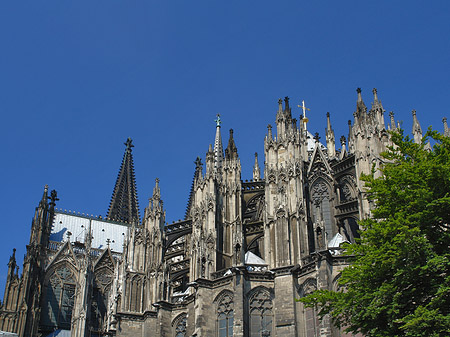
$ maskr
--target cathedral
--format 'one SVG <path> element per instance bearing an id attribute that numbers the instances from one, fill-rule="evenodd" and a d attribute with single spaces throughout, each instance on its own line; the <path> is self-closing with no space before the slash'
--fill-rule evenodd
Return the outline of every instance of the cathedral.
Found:
<path id="1" fill-rule="evenodd" d="M 107 215 L 95 217 L 57 208 L 57 192 L 46 187 L 35 211 L 21 274 L 13 251 L 8 263 L 8 271 L 3 302 L 0 307 L 0 335 L 26 337 L 33 336 L 87 337 L 91 336 L 144 337 L 196 337 L 351 336 L 333 326 L 329 317 L 319 320 L 315 309 L 306 307 L 296 300 L 317 289 L 337 290 L 341 270 L 349 264 L 349 258 L 341 255 L 341 243 L 354 243 L 359 234 L 358 220 L 369 217 L 373 206 L 366 197 L 360 176 L 383 163 L 380 154 L 391 144 L 389 131 L 399 128 L 391 111 L 385 124 L 383 107 L 375 89 L 370 110 L 364 103 L 358 88 L 353 120 L 348 120 L 348 136 L 340 137 L 337 145 L 329 112 L 324 143 L 309 131 L 305 105 L 299 120 L 293 118 L 288 98 L 278 100 L 274 126 L 268 125 L 264 143 L 264 163 L 261 167 L 256 153 L 252 181 L 242 181 L 238 149 L 230 129 L 225 151 L 223 147 L 220 115 L 216 120 L 214 145 L 210 145 L 204 159 L 197 157 L 184 220 L 167 224 L 158 178 L 141 217 L 137 198 L 132 149 L 132 139 L 128 139 Z M 416 142 L 421 142 L 422 130 L 413 110 L 413 137 Z M 444 118 L 444 133 L 449 136 L 450 132 Z"/>

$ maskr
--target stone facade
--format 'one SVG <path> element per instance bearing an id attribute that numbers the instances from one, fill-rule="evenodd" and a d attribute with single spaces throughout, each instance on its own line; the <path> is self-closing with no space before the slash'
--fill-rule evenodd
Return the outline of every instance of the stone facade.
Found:
<path id="1" fill-rule="evenodd" d="M 276 336 L 346 336 L 333 326 L 328 318 L 319 321 L 315 310 L 304 306 L 296 300 L 317 289 L 337 289 L 341 269 L 348 265 L 348 260 L 340 254 L 340 242 L 354 242 L 358 235 L 358 220 L 370 216 L 370 204 L 365 197 L 360 175 L 381 164 L 380 154 L 391 143 L 388 130 L 397 128 L 392 112 L 387 128 L 384 121 L 384 110 L 374 88 L 372 108 L 367 110 L 359 88 L 353 122 L 349 121 L 349 136 L 340 138 L 340 149 L 336 150 L 335 137 L 328 113 L 325 146 L 307 130 L 306 108 L 299 121 L 292 117 L 289 99 L 279 100 L 275 118 L 275 128 L 269 125 L 264 142 L 264 166 L 260 167 L 256 153 L 252 181 L 242 181 L 240 160 L 231 129 L 227 146 L 223 152 L 220 116 L 216 121 L 216 138 L 206 154 L 204 171 L 201 159 L 197 159 L 185 220 L 167 225 L 158 180 L 140 222 L 131 151 L 132 145 L 129 139 L 106 220 L 55 210 L 57 195 L 46 188 L 35 214 L 22 273 L 19 277 L 14 252 L 10 259 L 4 299 L 0 312 L 0 330 L 15 332 L 20 336 L 63 335 L 64 331 L 72 336 L 117 336 L 130 337 L 159 336 L 233 336 L 237 337 Z M 416 142 L 421 142 L 422 132 L 414 110 L 413 136 Z M 94 242 L 103 232 L 109 233 L 107 247 Z M 445 134 L 450 134 L 444 119 Z M 76 236 L 78 229 L 83 236 Z"/>

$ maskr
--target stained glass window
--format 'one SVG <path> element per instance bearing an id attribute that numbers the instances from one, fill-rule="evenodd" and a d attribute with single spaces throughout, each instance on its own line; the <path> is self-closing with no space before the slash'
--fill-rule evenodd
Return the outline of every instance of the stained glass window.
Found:
<path id="1" fill-rule="evenodd" d="M 55 327 L 70 329 L 73 309 L 74 306 L 76 285 L 74 276 L 71 270 L 65 266 L 54 271 L 50 277 L 46 285 L 45 298 L 44 304 L 42 309 L 43 311 L 42 322 L 44 326 Z"/>
<path id="2" fill-rule="evenodd" d="M 272 336 L 272 301 L 268 292 L 261 290 L 252 295 L 250 299 L 250 337 L 265 337 Z"/>
<path id="3" fill-rule="evenodd" d="M 217 331 L 218 337 L 229 337 L 233 336 L 233 325 L 234 321 L 233 314 L 234 316 L 233 303 L 233 299 L 231 294 L 225 294 L 221 299 L 218 305 Z"/>

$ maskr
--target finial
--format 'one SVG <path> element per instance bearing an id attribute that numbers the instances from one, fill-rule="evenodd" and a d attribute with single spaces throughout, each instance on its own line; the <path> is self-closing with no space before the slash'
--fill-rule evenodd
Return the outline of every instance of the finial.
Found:
<path id="1" fill-rule="evenodd" d="M 389 115 L 392 119 L 394 117 L 394 113 L 395 112 L 391 111 L 390 110 Z"/>
<path id="2" fill-rule="evenodd" d="M 374 101 L 378 101 L 377 93 L 377 89 L 375 88 L 374 87 L 372 91 L 374 96 Z"/>
<path id="3" fill-rule="evenodd" d="M 280 97 L 278 100 L 278 106 L 279 104 L 278 111 L 281 112 L 282 110 L 282 100 Z"/>
<path id="4" fill-rule="evenodd" d="M 348 120 L 348 125 L 351 126 L 351 120 Z"/>
<path id="5" fill-rule="evenodd" d="M 130 152 L 134 146 L 132 143 L 132 139 L 129 137 L 128 137 L 126 142 L 123 144 L 126 145 L 127 152 L 128 151 Z"/>
<path id="6" fill-rule="evenodd" d="M 219 112 L 216 116 L 216 119 L 214 120 L 216 123 L 216 127 L 220 127 L 222 122 L 221 121 Z"/>
<path id="7" fill-rule="evenodd" d="M 416 114 L 416 110 L 414 108 L 412 111 L 412 114 L 415 118 Z"/>
<path id="8" fill-rule="evenodd" d="M 272 127 L 269 123 L 267 127 L 268 131 L 268 136 L 271 140 L 272 138 Z"/>
<path id="9" fill-rule="evenodd" d="M 194 162 L 196 166 L 196 171 L 202 171 L 202 164 L 200 156 L 199 158 L 198 156 Z"/>
<path id="10" fill-rule="evenodd" d="M 54 203 L 60 199 L 58 198 L 57 197 L 57 192 L 56 190 L 52 190 L 50 194 L 50 197 L 47 198 L 51 200 L 50 205 L 55 206 L 56 203 Z"/>
<path id="11" fill-rule="evenodd" d="M 361 88 L 357 88 L 356 91 L 358 94 L 361 94 Z"/>
<path id="12" fill-rule="evenodd" d="M 346 142 L 346 137 L 345 136 L 341 136 L 340 139 L 341 146 L 345 146 Z"/>
<path id="13" fill-rule="evenodd" d="M 450 137 L 448 136 L 450 136 L 450 132 L 447 124 L 447 119 L 445 116 L 442 120 L 444 125 L 444 136 Z"/>
<path id="14" fill-rule="evenodd" d="M 314 139 L 316 143 L 318 143 L 320 138 L 319 134 L 317 131 L 314 136 Z"/>
<path id="15" fill-rule="evenodd" d="M 289 98 L 287 95 L 284 99 L 285 103 L 285 109 L 286 111 L 289 110 Z"/>
<path id="16" fill-rule="evenodd" d="M 330 112 L 327 112 L 326 115 L 327 118 L 331 117 L 330 116 Z"/>
<path id="17" fill-rule="evenodd" d="M 111 241 L 108 237 L 107 239 L 106 241 L 107 245 L 108 249 L 110 246 Z"/>

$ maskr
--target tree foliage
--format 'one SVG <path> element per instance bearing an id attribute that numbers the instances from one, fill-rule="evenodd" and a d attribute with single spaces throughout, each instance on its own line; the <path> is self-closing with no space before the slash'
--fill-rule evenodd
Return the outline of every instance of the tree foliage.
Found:
<path id="1" fill-rule="evenodd" d="M 362 177 L 366 185 L 368 199 L 376 204 L 371 218 L 360 222 L 362 229 L 359 244 L 347 245 L 344 254 L 354 257 L 352 264 L 343 270 L 339 283 L 342 287 L 340 291 L 319 290 L 300 300 L 308 306 L 316 306 L 319 310 L 319 317 L 330 315 L 335 325 L 345 328 L 347 332 L 360 333 L 367 336 L 450 336 L 450 139 L 434 131 L 429 130 L 421 144 L 416 144 L 401 133 L 392 133 L 393 146 L 383 155 L 385 162 L 381 169 L 382 177 L 375 178 L 373 173 Z M 426 149 L 425 142 L 429 139 L 433 139 L 435 144 L 431 151 Z"/>

